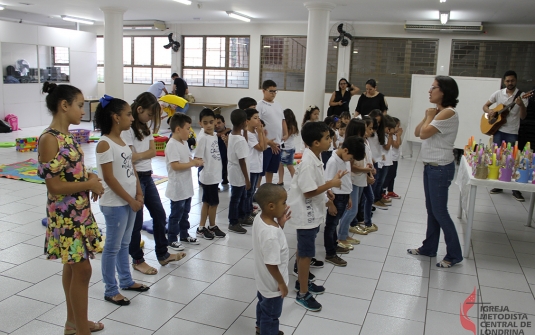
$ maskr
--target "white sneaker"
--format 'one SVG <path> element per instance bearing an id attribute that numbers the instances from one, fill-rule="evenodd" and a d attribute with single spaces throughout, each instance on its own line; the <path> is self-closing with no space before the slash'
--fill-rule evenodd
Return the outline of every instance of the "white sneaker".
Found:
<path id="1" fill-rule="evenodd" d="M 170 246 L 170 248 L 176 251 L 181 251 L 185 250 L 185 247 L 179 242 L 172 242 Z"/>

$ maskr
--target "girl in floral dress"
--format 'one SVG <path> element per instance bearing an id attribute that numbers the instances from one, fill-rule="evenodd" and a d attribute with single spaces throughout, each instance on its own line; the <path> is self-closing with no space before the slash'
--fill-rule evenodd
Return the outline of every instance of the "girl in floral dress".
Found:
<path id="1" fill-rule="evenodd" d="M 45 82 L 42 91 L 47 94 L 46 101 L 47 107 L 53 116 L 52 124 L 40 135 L 38 150 L 39 165 L 38 172 L 39 176 L 44 179 L 48 190 L 47 212 L 48 222 L 45 243 L 45 252 L 49 259 L 61 259 L 63 266 L 62 281 L 66 299 L 67 317 L 64 334 L 86 335 L 104 328 L 102 323 L 87 321 L 88 300 L 88 288 L 92 270 L 89 258 L 94 258 L 93 254 L 101 241 L 101 236 L 96 222 L 91 211 L 89 196 L 90 190 L 95 198 L 103 194 L 104 189 L 97 176 L 86 171 L 83 160 L 84 155 L 80 146 L 69 132 L 69 124 L 79 124 L 83 115 L 84 96 L 78 88 L 68 85 L 58 85 Z"/>

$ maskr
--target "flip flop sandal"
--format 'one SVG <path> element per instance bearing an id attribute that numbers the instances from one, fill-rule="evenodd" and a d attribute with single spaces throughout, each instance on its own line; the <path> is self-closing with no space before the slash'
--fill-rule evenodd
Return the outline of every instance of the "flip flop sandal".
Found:
<path id="1" fill-rule="evenodd" d="M 64 335 L 75 335 L 76 333 L 76 331 L 75 324 L 69 321 L 66 321 L 64 331 Z M 68 327 L 69 329 L 66 328 Z"/>
<path id="2" fill-rule="evenodd" d="M 131 291 L 142 292 L 148 291 L 150 288 L 150 287 L 143 284 L 140 285 L 142 286 L 136 287 L 131 287 L 123 288 L 123 290 Z"/>
<path id="3" fill-rule="evenodd" d="M 443 260 L 436 264 L 437 267 L 444 268 L 450 268 L 455 264 L 452 264 Z"/>
<path id="4" fill-rule="evenodd" d="M 149 266 L 149 268 L 147 270 L 143 271 L 138 268 L 138 265 L 140 264 L 132 264 L 133 269 L 142 273 L 146 275 L 155 275 L 159 272 L 158 271 L 156 268 Z"/>
<path id="5" fill-rule="evenodd" d="M 167 259 L 163 260 L 159 260 L 159 263 L 163 266 L 167 265 L 168 263 L 178 261 L 186 257 L 186 253 L 182 252 L 181 252 L 174 254 L 170 254 L 170 255 Z"/>

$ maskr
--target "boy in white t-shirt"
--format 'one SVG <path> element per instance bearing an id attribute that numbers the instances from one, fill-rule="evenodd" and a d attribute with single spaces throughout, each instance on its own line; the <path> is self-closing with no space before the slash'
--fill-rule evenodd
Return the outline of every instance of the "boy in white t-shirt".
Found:
<path id="1" fill-rule="evenodd" d="M 385 127 L 385 144 L 381 147 L 382 159 L 378 163 L 378 167 L 383 169 L 383 176 L 382 180 L 378 177 L 376 189 L 374 187 L 374 195 L 380 195 L 382 203 L 387 206 L 391 206 L 392 200 L 385 194 L 384 189 L 387 184 L 385 183 L 390 169 L 393 165 L 393 157 L 392 159 L 393 152 L 392 150 L 394 141 L 393 137 L 395 130 L 395 123 L 393 119 L 388 115 L 384 115 L 383 120 Z"/>
<path id="2" fill-rule="evenodd" d="M 191 168 L 198 167 L 203 165 L 203 160 L 199 158 L 192 159 L 188 145 L 189 130 L 192 121 L 190 117 L 185 114 L 177 113 L 170 119 L 170 125 L 172 132 L 172 136 L 166 146 L 165 151 L 165 157 L 168 175 L 169 178 L 166 189 L 165 196 L 170 199 L 171 205 L 171 212 L 169 216 L 168 231 L 168 239 L 170 247 L 175 250 L 183 250 L 181 242 L 192 244 L 199 244 L 197 239 L 189 235 L 188 230 L 190 228 L 189 217 L 189 212 L 191 208 L 191 199 L 194 193 Z M 176 238 L 180 234 L 180 241 Z"/>
<path id="3" fill-rule="evenodd" d="M 242 225 L 252 225 L 255 215 L 253 205 L 253 196 L 257 187 L 258 180 L 262 178 L 261 177 L 263 166 L 263 152 L 267 146 L 267 142 L 263 127 L 260 121 L 258 110 L 249 108 L 245 110 L 247 117 L 247 131 L 249 151 L 248 164 L 251 187 L 247 192 L 246 197 L 246 205 L 245 209 L 247 218 L 242 223 Z"/>
<path id="4" fill-rule="evenodd" d="M 218 138 L 214 132 L 215 122 L 215 114 L 210 108 L 204 108 L 201 112 L 199 118 L 199 123 L 203 130 L 199 133 L 203 133 L 197 144 L 195 152 L 195 158 L 203 159 L 204 163 L 204 168 L 200 171 L 199 180 L 203 190 L 201 216 L 199 226 L 197 229 L 197 235 L 209 240 L 215 237 L 222 238 L 227 235 L 219 229 L 215 222 L 218 204 L 219 204 L 219 190 L 218 186 L 222 179 L 222 164 L 219 149 Z M 205 227 L 207 217 L 210 225 L 209 229 Z"/>
<path id="5" fill-rule="evenodd" d="M 394 192 L 394 185 L 395 179 L 397 175 L 398 161 L 400 157 L 401 153 L 400 154 L 401 149 L 403 130 L 400 126 L 400 121 L 397 117 L 392 117 L 397 126 L 394 129 L 392 148 L 391 147 L 393 165 L 389 168 L 387 176 L 385 180 L 384 186 L 387 191 L 386 195 L 392 199 L 400 199 L 400 196 Z"/>
<path id="6" fill-rule="evenodd" d="M 282 334 L 279 330 L 279 318 L 282 312 L 283 300 L 288 293 L 288 275 L 289 249 L 283 229 L 286 222 L 291 216 L 290 208 L 286 205 L 287 195 L 285 189 L 275 184 L 264 184 L 258 190 L 255 197 L 262 211 L 260 215 L 256 216 L 252 230 L 253 239 L 254 273 L 258 299 L 257 306 L 256 334 Z"/>
<path id="7" fill-rule="evenodd" d="M 228 137 L 228 150 L 227 154 L 228 160 L 228 179 L 231 186 L 231 194 L 229 206 L 229 231 L 241 234 L 244 234 L 248 231 L 240 225 L 246 218 L 245 207 L 247 190 L 251 189 L 247 164 L 247 160 L 249 155 L 249 147 L 246 140 L 247 132 L 246 128 L 247 122 L 246 112 L 240 109 L 236 109 L 231 114 L 231 121 L 233 125 L 232 131 Z"/>
<path id="8" fill-rule="evenodd" d="M 280 162 L 281 151 L 280 147 L 281 143 L 287 139 L 288 135 L 287 127 L 283 111 L 283 109 L 274 99 L 278 91 L 276 83 L 272 80 L 267 80 L 262 83 L 263 99 L 257 106 L 260 117 L 266 124 L 265 128 L 268 134 L 268 143 L 269 147 L 264 151 L 263 166 L 263 170 L 267 183 L 272 183 L 274 173 L 278 173 Z"/>

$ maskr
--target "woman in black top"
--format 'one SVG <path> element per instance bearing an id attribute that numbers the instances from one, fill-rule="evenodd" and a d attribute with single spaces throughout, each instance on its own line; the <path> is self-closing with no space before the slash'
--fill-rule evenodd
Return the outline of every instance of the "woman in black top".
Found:
<path id="1" fill-rule="evenodd" d="M 341 113 L 345 111 L 349 111 L 349 103 L 352 96 L 360 92 L 359 88 L 355 86 L 350 84 L 344 77 L 339 80 L 339 90 L 334 92 L 333 92 L 329 103 L 328 116 L 337 115 L 335 116 L 340 116 Z"/>
<path id="2" fill-rule="evenodd" d="M 381 110 L 385 115 L 388 109 L 388 107 L 384 94 L 378 92 L 376 88 L 377 85 L 375 79 L 369 79 L 366 83 L 366 92 L 360 96 L 355 111 L 355 118 L 359 115 L 368 115 L 372 110 L 377 109 Z"/>

